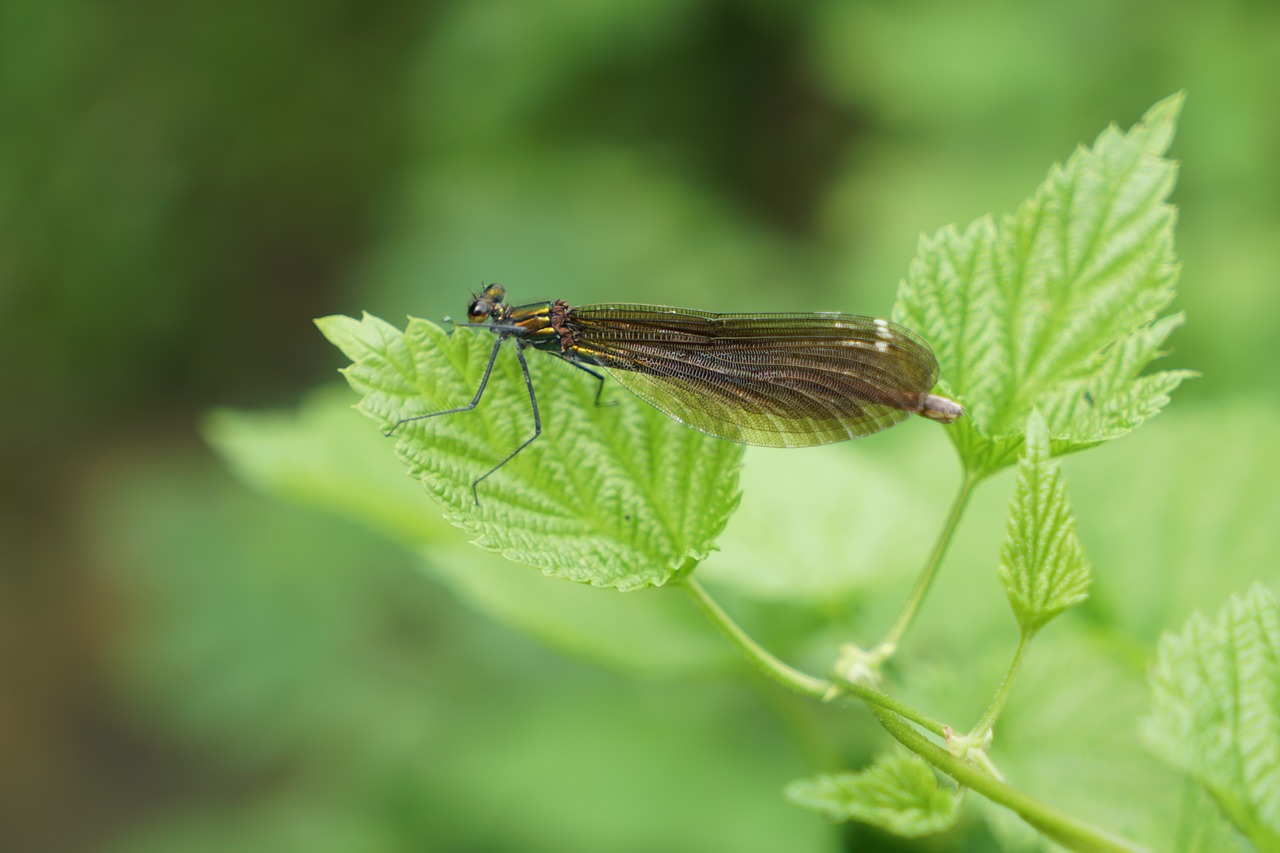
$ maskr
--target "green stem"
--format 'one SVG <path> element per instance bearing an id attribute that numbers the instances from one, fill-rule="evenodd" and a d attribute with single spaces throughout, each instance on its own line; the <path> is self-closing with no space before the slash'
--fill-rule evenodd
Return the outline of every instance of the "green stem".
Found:
<path id="1" fill-rule="evenodd" d="M 1013 811 L 1046 836 L 1073 850 L 1094 853 L 1143 853 L 1143 849 L 1062 812 L 1016 789 L 977 766 L 952 754 L 929 739 L 907 721 L 912 721 L 940 736 L 944 733 L 941 725 L 895 699 L 862 684 L 838 684 L 811 676 L 785 664 L 754 641 L 692 577 L 686 577 L 680 584 L 704 613 L 759 669 L 776 682 L 802 695 L 824 701 L 843 692 L 863 699 L 884 728 L 898 741 L 962 785 Z"/>
<path id="2" fill-rule="evenodd" d="M 940 737 L 945 736 L 945 726 L 929 717 L 907 704 L 873 688 L 858 683 L 843 683 L 838 686 L 842 692 L 855 696 L 867 703 L 880 707 L 914 723 Z"/>
<path id="3" fill-rule="evenodd" d="M 709 619 L 734 644 L 767 676 L 789 689 L 811 698 L 824 699 L 835 689 L 831 682 L 811 676 L 786 664 L 771 654 L 751 638 L 692 577 L 686 577 L 680 584 Z"/>
<path id="4" fill-rule="evenodd" d="M 974 727 L 968 736 L 978 742 L 990 732 L 996 720 L 1000 714 L 1011 692 L 1013 684 L 1019 672 L 1030 638 L 1026 633 L 1021 633 L 1018 643 L 1007 671 L 997 691 L 981 719 Z"/>
<path id="5" fill-rule="evenodd" d="M 962 785 L 973 790 L 991 801 L 1010 809 L 1047 837 L 1072 850 L 1090 853 L 1140 853 L 1146 849 L 1076 818 L 1018 790 L 936 744 L 894 714 L 873 706 L 872 711 L 886 731 L 907 748 Z"/>
<path id="6" fill-rule="evenodd" d="M 756 667 L 776 682 L 802 695 L 826 701 L 843 694 L 853 695 L 870 705 L 876 705 L 915 723 L 941 737 L 944 730 L 943 725 L 905 703 L 866 685 L 834 682 L 813 677 L 786 664 L 767 651 L 749 636 L 692 577 L 687 577 L 680 583 L 704 613 L 728 639 L 735 644 Z"/>
<path id="7" fill-rule="evenodd" d="M 982 478 L 981 474 L 966 470 L 960 486 L 938 539 L 903 609 L 892 627 L 881 642 L 880 647 L 896 649 L 919 610 L 930 588 L 957 529 L 959 521 L 975 487 Z"/>

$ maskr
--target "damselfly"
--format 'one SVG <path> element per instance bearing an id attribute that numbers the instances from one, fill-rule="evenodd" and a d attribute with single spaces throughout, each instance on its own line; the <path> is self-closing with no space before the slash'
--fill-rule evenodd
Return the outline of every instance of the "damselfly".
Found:
<path id="1" fill-rule="evenodd" d="M 493 283 L 471 301 L 466 315 L 471 324 L 486 323 L 497 337 L 477 391 L 468 405 L 403 419 L 392 427 L 388 435 L 407 422 L 472 410 L 479 405 L 502 343 L 514 338 L 533 413 L 534 433 L 471 485 L 478 506 L 478 484 L 511 460 L 542 434 L 541 415 L 523 351 L 527 346 L 559 356 L 595 377 L 603 388 L 604 376 L 586 365 L 602 367 L 626 389 L 677 421 L 708 434 L 744 444 L 777 447 L 811 446 L 858 438 L 892 426 L 915 414 L 948 424 L 965 413 L 957 402 L 930 393 L 938 378 L 938 363 L 928 344 L 913 331 L 883 319 L 834 313 L 722 314 L 658 306 L 612 303 L 572 307 L 562 300 L 515 306 L 505 303 L 505 289 Z"/>

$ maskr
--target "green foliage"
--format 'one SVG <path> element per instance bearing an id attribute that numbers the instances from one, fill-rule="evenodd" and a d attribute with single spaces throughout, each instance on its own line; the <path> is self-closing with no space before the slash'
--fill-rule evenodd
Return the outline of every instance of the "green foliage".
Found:
<path id="1" fill-rule="evenodd" d="M 1106 615 L 1118 631 L 1153 647 L 1168 627 L 1181 624 L 1194 612 L 1262 580 L 1275 584 L 1276 519 L 1280 517 L 1280 433 L 1275 409 L 1257 395 L 1217 401 L 1181 401 L 1175 417 L 1162 418 L 1145 432 L 1140 442 L 1083 455 L 1071 461 L 1072 493 L 1077 507 L 1088 507 L 1087 525 L 1080 530 L 1094 565 L 1107 567 L 1106 583 L 1096 584 L 1086 611 Z"/>
<path id="2" fill-rule="evenodd" d="M 313 392 L 296 411 L 255 413 L 226 410 L 216 411 L 204 420 L 202 433 L 242 480 L 261 491 L 295 503 L 357 520 L 388 538 L 412 547 L 445 542 L 452 529 L 431 507 L 418 484 L 406 475 L 403 467 L 387 450 L 387 445 L 361 421 L 351 417 L 350 389 L 336 385 Z"/>
<path id="3" fill-rule="evenodd" d="M 794 781 L 786 787 L 785 796 L 794 804 L 819 812 L 836 821 L 854 820 L 876 826 L 903 837 L 917 837 L 938 832 L 954 824 L 957 814 L 957 794 L 939 786 L 937 776 L 927 763 L 913 755 L 898 753 L 879 757 L 869 768 L 861 772 L 832 774 Z"/>
<path id="4" fill-rule="evenodd" d="M 1142 438 L 1070 458 L 1071 498 L 1089 522 L 1079 529 L 1099 572 L 1084 619 L 1062 620 L 1038 639 L 1000 721 L 993 755 L 1006 776 L 1054 803 L 1162 851 L 1212 827 L 1212 807 L 1192 809 L 1177 773 L 1144 750 L 1134 729 L 1148 702 L 1143 678 L 1147 647 L 1158 639 L 1160 625 L 1184 618 L 1197 604 L 1227 596 L 1269 560 L 1271 542 L 1265 526 L 1280 505 L 1274 413 L 1257 399 L 1216 405 L 1179 405 L 1144 428 Z M 348 560 L 351 575 L 317 623 L 338 635 L 327 648 L 345 648 L 347 622 L 338 617 L 353 608 L 375 609 L 356 593 L 386 572 L 369 570 L 387 563 L 368 543 L 339 548 L 321 537 L 320 548 L 267 548 L 274 531 L 305 542 L 336 525 L 320 518 L 312 528 L 285 528 L 270 504 L 255 500 L 246 518 L 225 515 L 199 496 L 218 491 L 184 474 L 182 491 L 164 490 L 173 509 L 190 504 L 187 518 L 116 500 L 119 517 L 103 527 L 171 532 L 125 563 L 145 570 L 168 627 L 133 621 L 145 656 L 137 665 L 158 681 L 157 669 L 194 673 L 178 690 L 149 693 L 157 714 L 167 719 L 197 714 L 221 723 L 222 739 L 244 739 L 235 731 L 250 714 L 218 714 L 230 690 L 254 667 L 297 667 L 292 645 L 262 631 L 246 644 L 217 643 L 222 609 L 201 610 L 212 602 L 258 601 L 274 561 L 304 561 L 312 567 L 278 582 L 310 589 Z M 904 510 L 937 520 L 946 502 L 925 488 L 945 470 L 947 443 L 929 440 L 935 426 L 923 423 L 888 434 L 874 454 L 839 452 L 839 448 L 813 451 L 834 464 L 827 470 L 810 453 L 748 451 L 742 510 L 728 523 L 719 551 L 698 572 L 771 645 L 817 668 L 832 644 L 860 630 L 869 608 L 905 583 L 904 570 L 922 557 L 928 542 L 897 558 L 887 545 L 873 566 L 837 556 L 849 545 L 845 528 L 817 524 L 769 585 L 749 560 L 771 511 L 827 488 L 825 474 L 878 486 L 888 479 L 907 490 L 916 483 L 916 498 Z M 733 651 L 673 591 L 611 596 L 577 584 L 555 583 L 467 545 L 459 531 L 447 525 L 438 528 L 448 539 L 413 545 L 426 577 L 442 583 L 451 594 L 427 613 L 431 632 L 453 655 L 494 641 L 454 633 L 440 614 L 481 612 L 511 630 L 616 671 L 647 675 L 625 706 L 644 697 L 678 713 L 689 727 L 696 717 L 661 691 L 665 681 L 732 667 Z M 326 389 L 297 413 L 219 415 L 216 447 L 238 472 L 249 477 L 245 455 L 263 465 L 249 482 L 290 503 L 302 502 L 398 538 L 394 521 L 383 527 L 375 520 L 437 511 L 375 428 L 351 412 L 349 388 Z M 1008 604 L 966 570 L 944 573 L 934 592 L 947 605 L 920 622 L 886 690 L 947 719 L 974 719 L 1008 660 Z M 999 488 L 980 491 L 948 562 L 961 570 L 991 563 L 1009 501 Z M 551 701 L 535 719 L 521 699 L 508 717 L 485 718 L 496 731 L 515 726 L 528 737 L 559 737 L 559 758 L 541 757 L 550 769 L 579 764 L 581 721 L 556 729 Z M 1030 831 L 1005 809 L 969 796 L 964 811 L 974 810 L 1001 840 L 999 850 L 1041 849 L 1017 844 Z M 364 692 L 370 733 L 390 726 L 386 716 L 398 707 L 418 715 L 424 699 L 371 692 L 364 680 L 341 693 Z M 191 529 L 236 530 L 241 546 L 199 541 L 208 557 L 175 578 Z M 839 716 L 839 731 L 824 730 L 855 761 L 877 746 L 869 727 Z M 483 676 L 511 702 L 502 672 L 533 665 L 515 652 L 538 644 L 511 638 Z M 899 587 L 847 582 L 837 614 L 826 614 L 841 571 L 869 574 L 890 565 Z M 290 699 L 300 713 L 358 672 L 326 668 L 306 699 Z M 942 850 L 992 849 L 974 841 L 975 820 L 934 841 Z M 601 697 L 584 687 L 563 701 L 612 708 L 618 680 L 600 683 Z M 302 632 L 271 597 L 262 618 L 287 640 Z M 891 529 L 906 496 L 866 506 L 872 524 Z M 776 788 L 791 770 L 761 764 L 754 784 Z M 788 576 L 821 571 L 780 602 L 775 595 Z M 1187 448 L 1207 446 L 1225 434 L 1235 437 L 1220 453 L 1188 458 Z M 419 677 L 434 685 L 428 693 L 460 690 L 443 672 Z M 271 725 L 263 736 L 282 738 L 300 724 L 296 716 Z M 463 752 L 423 745 L 439 768 Z M 684 745 L 700 764 L 724 762 L 708 748 Z M 1211 833 L 1204 845 L 1187 850 L 1226 851 L 1230 840 Z M 279 452 L 288 432 L 314 455 Z M 255 676 L 241 690 L 281 683 L 283 674 Z M 458 725 L 456 708 L 440 708 L 429 713 L 443 724 Z M 402 591 L 389 595 L 413 613 L 423 606 Z M 725 755 L 742 748 L 738 731 L 723 744 Z M 348 479 L 347 499 L 325 477 Z M 191 831 L 212 831 L 213 821 L 185 824 Z M 449 803 L 483 794 L 469 786 Z M 553 822 L 558 808 L 528 817 Z M 202 648 L 223 657 L 189 659 Z M 286 707 L 271 692 L 264 708 Z M 148 640 L 161 635 L 182 638 L 161 645 Z M 203 728 L 191 735 L 203 743 L 212 736 Z M 659 734 L 646 729 L 645 742 L 659 744 Z M 838 709 L 813 709 L 819 720 Z M 1220 572 L 1201 568 L 1220 558 Z M 406 581 L 409 590 L 434 588 Z"/>
<path id="5" fill-rule="evenodd" d="M 204 436 L 244 481 L 264 493 L 358 523 L 421 554 L 421 569 L 471 608 L 567 653 L 585 657 L 614 669 L 638 674 L 723 672 L 737 664 L 731 649 L 705 629 L 705 623 L 682 599 L 671 596 L 598 596 L 580 585 L 548 583 L 537 573 L 512 571 L 510 562 L 498 555 L 477 551 L 458 529 L 442 521 L 428 494 L 388 450 L 388 440 L 351 413 L 349 387 L 334 385 L 312 394 L 296 412 L 217 412 L 205 421 Z"/>
<path id="6" fill-rule="evenodd" d="M 1026 424 L 1026 450 L 1017 465 L 1017 479 L 1008 517 L 1006 538 L 1001 550 L 999 575 L 1024 635 L 1032 635 L 1062 611 L 1086 600 L 1091 571 L 1075 532 L 1075 520 L 1066 495 L 1066 485 L 1058 465 L 1051 461 L 1047 428 L 1038 411 L 1034 409 Z"/>
<path id="7" fill-rule="evenodd" d="M 529 297 L 656 302 L 733 310 L 886 310 L 919 230 L 1015 207 L 1063 145 L 1179 86 L 1192 93 L 1175 149 L 1188 160 L 1175 192 L 1186 323 L 1169 338 L 1179 363 L 1205 373 L 1139 435 L 1063 461 L 1084 547 L 1098 571 L 1087 602 L 1038 637 L 998 726 L 992 756 L 1007 779 L 1038 797 L 1157 850 L 1220 852 L 1248 846 L 1235 830 L 1205 831 L 1209 794 L 1141 747 L 1134 724 L 1146 704 L 1145 671 L 1161 631 L 1259 580 L 1275 590 L 1280 468 L 1280 356 L 1274 82 L 1280 74 L 1280 8 L 1272 4 L 979 4 L 566 2 L 536 5 L 302 3 L 151 4 L 141 16 L 102 5 L 15 0 L 0 8 L 0 302 L 10 415 L 1 423 L 12 502 L 2 522 L 5 636 L 24 661 L 7 680 L 8 790 L 28 794 L 4 813 L 0 848 L 151 850 L 833 850 L 837 849 L 1038 850 L 1048 846 L 1013 813 L 970 792 L 959 827 L 919 844 L 871 842 L 777 801 L 780 783 L 820 767 L 864 767 L 884 744 L 873 722 L 837 703 L 812 707 L 723 676 L 739 658 L 672 587 L 625 597 L 547 578 L 469 545 L 339 387 L 292 410 L 299 389 L 337 364 L 302 318 L 363 306 L 386 317 L 458 311 L 466 287 L 494 277 Z M 930 548 L 954 485 L 950 443 L 920 421 L 867 442 L 799 453 L 746 451 L 742 503 L 697 576 L 770 651 L 812 672 L 823 672 L 837 643 L 873 639 Z M 977 490 L 924 609 L 886 675 L 886 691 L 947 722 L 974 720 L 1008 662 L 1008 606 L 991 579 L 1014 471 Z M 220 414 L 204 432 L 241 480 L 278 500 L 267 501 L 219 473 L 189 435 L 196 412 L 224 405 L 291 408 Z"/>
<path id="8" fill-rule="evenodd" d="M 91 538 L 113 586 L 147 589 L 151 595 L 132 602 L 127 623 L 110 649 L 129 700 L 116 713 L 142 715 L 166 743 L 185 743 L 184 758 L 214 768 L 209 785 L 245 778 L 245 787 L 232 803 L 191 796 L 171 804 L 166 819 L 127 827 L 111 851 L 302 850 L 347 851 L 465 850 L 597 851 L 612 848 L 621 836 L 638 850 L 730 849 L 768 853 L 793 844 L 805 850 L 828 850 L 826 828 L 779 800 L 776 782 L 807 771 L 783 730 L 759 725 L 766 709 L 720 679 L 638 679 L 570 660 L 509 629 L 517 623 L 477 616 L 448 590 L 411 570 L 418 558 L 388 538 L 327 514 L 253 494 L 204 457 L 176 466 L 172 458 L 146 457 L 129 466 L 126 480 L 94 502 Z M 667 591 L 625 596 L 549 580 L 494 556 L 505 572 L 480 571 L 491 587 L 525 576 L 541 587 L 595 597 L 570 599 L 576 610 L 595 612 L 595 632 L 609 644 L 610 603 L 662 602 Z M 676 815 L 696 802 L 697 818 L 655 822 L 650 809 Z M 386 451 L 386 443 L 346 406 L 344 414 Z M 404 476 L 423 513 L 435 509 L 418 485 Z M 633 642 L 645 642 L 642 628 L 619 620 Z M 656 621 L 646 626 L 651 645 L 666 627 Z M 307 476 L 297 455 L 279 464 Z M 546 601 L 529 595 L 525 606 L 537 609 Z M 706 647 L 721 644 L 701 626 Z M 585 633 L 575 639 L 579 651 L 592 643 Z M 684 651 L 702 660 L 696 641 Z M 679 667 L 673 653 L 660 665 Z M 691 629 L 676 639 L 697 641 Z"/>
<path id="9" fill-rule="evenodd" d="M 950 226 L 923 240 L 895 308 L 895 319 L 922 332 L 938 352 L 944 392 L 962 401 L 969 411 L 950 433 L 968 470 L 985 475 L 1012 463 L 1024 441 L 1025 421 L 1034 407 L 1045 414 L 1055 454 L 1083 449 L 1125 434 L 1159 411 L 1188 372 L 1172 370 L 1139 377 L 1181 319 L 1179 315 L 1161 316 L 1174 294 L 1177 270 L 1173 247 L 1174 210 L 1166 201 L 1176 179 L 1176 164 L 1163 157 L 1173 138 L 1183 97 L 1175 95 L 1152 108 L 1141 123 L 1127 134 L 1108 128 L 1091 148 L 1080 148 L 1063 167 L 1055 167 L 1033 197 L 998 224 L 987 216 L 961 232 Z"/>
<path id="10" fill-rule="evenodd" d="M 1179 632 L 1166 634 L 1160 644 L 1156 665 L 1151 675 L 1153 709 L 1142 730 L 1148 746 L 1202 783 L 1237 829 L 1263 850 L 1280 850 L 1280 606 L 1271 592 L 1257 584 L 1246 595 L 1231 597 L 1213 623 L 1196 613 Z"/>
<path id="11" fill-rule="evenodd" d="M 967 475 L 952 514 L 902 617 L 878 649 L 890 655 L 927 592 L 974 484 L 1020 456 L 999 573 L 1026 641 L 1062 610 L 1085 601 L 1091 577 L 1054 455 L 1090 447 L 1129 432 L 1162 408 L 1186 371 L 1139 376 L 1180 320 L 1161 315 L 1174 294 L 1173 211 L 1164 201 L 1173 184 L 1174 165 L 1161 157 L 1171 141 L 1181 98 L 1159 104 L 1127 135 L 1113 129 L 1051 174 L 1036 196 L 997 228 L 989 219 L 925 242 L 897 304 L 897 317 L 934 341 L 944 372 L 943 390 L 970 405 L 969 414 L 950 429 Z M 534 356 L 528 377 L 544 402 L 547 435 L 508 464 L 493 468 L 532 434 L 520 415 L 528 402 L 519 361 L 507 350 L 493 363 L 494 339 L 487 334 L 449 333 L 426 321 L 412 320 L 404 333 L 368 314 L 361 320 L 330 316 L 317 324 L 354 363 L 344 371 L 366 415 L 396 433 L 396 453 L 452 520 L 484 547 L 562 578 L 626 590 L 676 580 L 709 554 L 736 506 L 739 447 L 707 438 L 624 396 L 616 409 L 596 405 L 595 385 L 554 360 Z M 856 819 L 908 837 L 933 832 L 955 821 L 955 803 L 922 759 L 1012 811 L 1056 841 L 1078 849 L 1121 849 L 1105 832 L 1005 785 L 982 747 L 962 757 L 923 741 L 906 720 L 937 734 L 945 727 L 888 698 L 881 724 L 918 757 L 885 759 L 865 771 L 797 782 L 787 796 L 839 819 Z M 712 603 L 702 609 L 765 673 L 809 696 L 839 691 L 774 659 Z M 1022 660 L 1022 644 L 974 734 L 985 739 L 1003 711 Z M 812 535 L 825 526 L 849 533 L 839 517 L 818 521 Z M 489 381 L 479 405 L 461 411 L 483 381 Z M 477 507 L 472 489 L 484 476 L 482 496 Z M 817 505 L 847 507 L 837 499 L 817 499 Z M 441 418 L 405 419 L 448 410 Z"/>
<path id="12" fill-rule="evenodd" d="M 712 580 L 775 609 L 786 601 L 803 610 L 844 615 L 874 591 L 909 581 L 935 531 L 934 495 L 929 492 L 951 473 L 946 442 L 928 441 L 936 425 L 912 421 L 869 443 L 853 448 L 836 446 L 796 452 L 747 447 L 741 481 L 743 500 L 718 541 L 719 549 L 698 570 L 699 579 Z"/>
<path id="13" fill-rule="evenodd" d="M 533 434 L 527 392 L 515 355 L 508 347 L 495 367 L 481 404 L 473 411 L 404 424 L 396 430 L 395 452 L 444 508 L 450 521 L 475 536 L 475 544 L 559 578 L 624 590 L 663 585 L 705 558 L 738 501 L 737 473 L 742 447 L 686 429 L 626 394 L 604 406 L 595 405 L 597 386 L 591 378 L 567 365 L 532 352 L 529 367 L 534 387 L 543 400 L 544 434 L 538 441 L 483 482 L 476 507 L 471 484 Z M 344 374 L 363 398 L 359 409 L 387 429 L 405 418 L 467 404 L 480 385 L 494 338 L 465 331 L 450 335 L 428 321 L 412 320 L 404 332 L 368 315 L 362 320 L 335 316 L 318 321 L 322 331 L 354 361 Z"/>

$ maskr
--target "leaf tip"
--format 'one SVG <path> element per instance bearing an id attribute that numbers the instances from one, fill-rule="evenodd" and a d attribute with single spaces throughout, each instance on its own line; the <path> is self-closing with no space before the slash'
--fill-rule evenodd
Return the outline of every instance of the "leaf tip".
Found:
<path id="1" fill-rule="evenodd" d="M 314 319 L 314 323 L 323 336 L 332 344 L 345 352 L 348 352 L 346 344 L 350 341 L 363 321 L 344 315 L 336 314 Z"/>
<path id="2" fill-rule="evenodd" d="M 1142 122 L 1147 125 L 1175 121 L 1179 118 L 1186 99 L 1187 90 L 1183 89 L 1172 94 L 1152 105 L 1144 115 Z"/>
<path id="3" fill-rule="evenodd" d="M 329 331 L 344 322 L 353 319 L 345 315 L 335 314 L 312 319 L 318 329 L 327 336 Z"/>

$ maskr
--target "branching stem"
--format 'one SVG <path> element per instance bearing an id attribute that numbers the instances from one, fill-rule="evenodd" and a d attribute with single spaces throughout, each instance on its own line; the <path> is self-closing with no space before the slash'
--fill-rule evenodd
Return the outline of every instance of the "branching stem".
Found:
<path id="1" fill-rule="evenodd" d="M 990 800 L 1010 809 L 1047 837 L 1072 850 L 1093 853 L 1139 853 L 1145 849 L 1063 812 L 1011 786 L 967 760 L 957 757 L 929 739 L 902 719 L 879 707 L 872 707 L 871 711 L 886 730 L 907 749 L 920 756 L 946 775 Z"/>
<path id="2" fill-rule="evenodd" d="M 945 727 L 908 704 L 866 685 L 841 683 L 815 677 L 788 665 L 764 649 L 739 626 L 701 585 L 690 577 L 683 580 L 681 585 L 712 623 L 732 642 L 739 648 L 753 665 L 777 683 L 807 697 L 828 701 L 843 695 L 852 695 L 871 705 L 877 706 L 908 720 L 941 737 Z"/>
<path id="3" fill-rule="evenodd" d="M 944 727 L 904 703 L 862 684 L 841 684 L 812 676 L 781 662 L 747 634 L 692 577 L 686 577 L 679 583 L 713 624 L 763 673 L 786 688 L 813 699 L 826 700 L 845 693 L 863 700 L 879 722 L 894 739 L 963 786 L 1016 813 L 1045 836 L 1070 849 L 1092 853 L 1141 853 L 1145 849 L 1063 812 L 1009 785 L 984 767 L 980 755 L 964 758 L 954 755 L 911 724 L 943 737 Z M 988 728 L 1003 705 L 1019 667 L 1026 643 L 1021 640 L 1005 679 L 975 732 Z M 977 479 L 967 478 L 947 523 L 952 528 Z M 930 564 L 939 561 L 951 534 L 944 532 Z"/>

